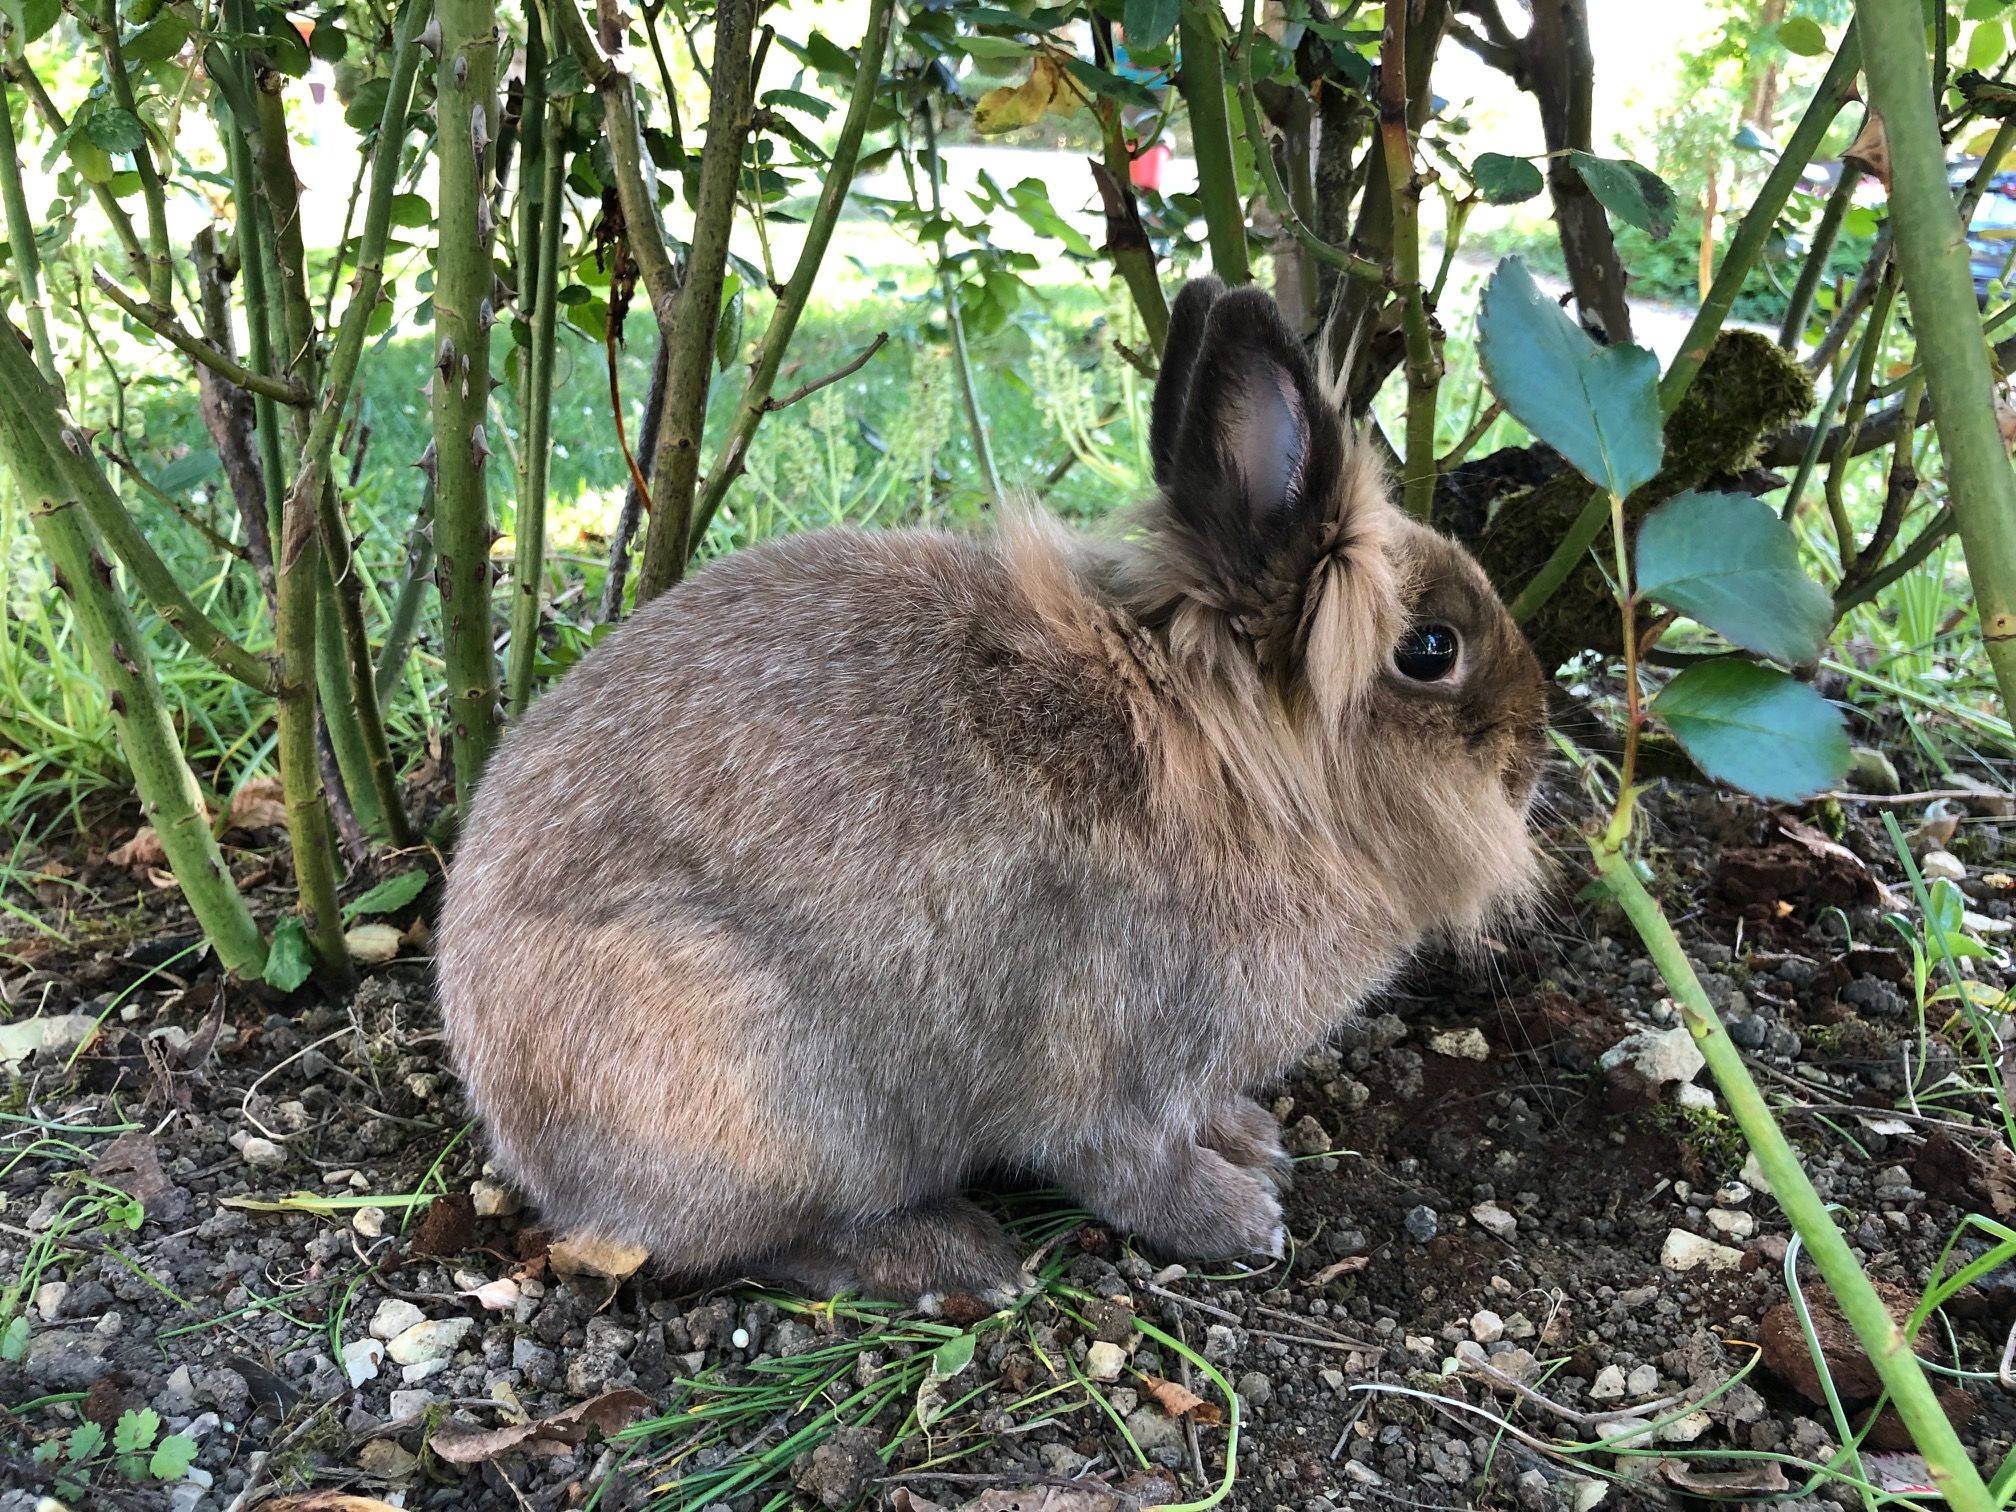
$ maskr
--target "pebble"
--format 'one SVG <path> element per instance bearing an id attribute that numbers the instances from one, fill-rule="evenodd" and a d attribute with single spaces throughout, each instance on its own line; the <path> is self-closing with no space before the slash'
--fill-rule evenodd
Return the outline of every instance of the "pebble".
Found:
<path id="1" fill-rule="evenodd" d="M 447 1354 L 435 1358 L 404 1366 L 401 1373 L 401 1379 L 407 1385 L 411 1386 L 441 1373 L 451 1367 L 452 1361 Z"/>
<path id="2" fill-rule="evenodd" d="M 473 1182 L 469 1188 L 475 1216 L 479 1218 L 493 1218 L 510 1216 L 520 1210 L 520 1201 L 515 1193 L 498 1183 L 480 1179 Z"/>
<path id="3" fill-rule="evenodd" d="M 342 1352 L 342 1364 L 350 1384 L 353 1388 L 361 1386 L 378 1375 L 385 1351 L 382 1340 L 367 1337 L 344 1345 Z"/>
<path id="4" fill-rule="evenodd" d="M 1184 1441 L 1179 1421 L 1153 1406 L 1139 1406 L 1125 1417 L 1125 1427 L 1145 1454 L 1160 1448 L 1180 1448 Z"/>
<path id="5" fill-rule="evenodd" d="M 1710 1112 L 1717 1108 L 1716 1096 L 1712 1088 L 1691 1082 L 1684 1082 L 1677 1087 L 1675 1100 L 1681 1106 Z"/>
<path id="6" fill-rule="evenodd" d="M 1451 1058 L 1481 1062 L 1489 1060 L 1491 1051 L 1488 1042 L 1479 1029 L 1472 1027 L 1467 1029 L 1440 1032 L 1428 1040 L 1428 1048 L 1435 1053 Z"/>
<path id="7" fill-rule="evenodd" d="M 1633 1368 L 1626 1379 L 1626 1395 L 1640 1397 L 1656 1395 L 1659 1389 L 1659 1376 L 1657 1368 L 1650 1364 L 1642 1364 Z"/>
<path id="8" fill-rule="evenodd" d="M 1477 1224 L 1495 1237 L 1508 1240 L 1512 1238 L 1517 1228 L 1517 1218 L 1495 1201 L 1484 1201 L 1470 1209 L 1470 1216 Z"/>
<path id="9" fill-rule="evenodd" d="M 450 1355 L 474 1326 L 472 1318 L 461 1317 L 434 1321 L 424 1321 L 403 1331 L 391 1340 L 387 1347 L 387 1354 L 396 1363 L 403 1365 L 420 1364 Z"/>
<path id="10" fill-rule="evenodd" d="M 1434 1209 L 1426 1205 L 1419 1205 L 1408 1211 L 1403 1220 L 1403 1226 L 1408 1236 L 1418 1243 L 1425 1244 L 1434 1239 L 1439 1231 L 1439 1219 Z"/>
<path id="11" fill-rule="evenodd" d="M 45 1322 L 54 1322 L 58 1317 L 70 1289 L 67 1282 L 53 1281 L 40 1285 L 35 1292 L 35 1310 Z"/>
<path id="12" fill-rule="evenodd" d="M 1085 1363 L 1087 1375 L 1096 1382 L 1110 1383 L 1118 1380 L 1127 1360 L 1126 1351 L 1117 1344 L 1098 1340 L 1089 1346 Z"/>
<path id="13" fill-rule="evenodd" d="M 1963 882 L 1966 877 L 1966 867 L 1957 857 L 1942 849 L 1927 851 L 1920 859 L 1919 867 L 1926 880 L 1945 880 L 1955 883 Z"/>
<path id="14" fill-rule="evenodd" d="M 1319 1382 L 1328 1390 L 1333 1393 L 1342 1392 L 1345 1382 L 1343 1372 L 1334 1368 L 1326 1368 L 1318 1372 Z"/>
<path id="15" fill-rule="evenodd" d="M 1755 1232 L 1756 1220 L 1750 1213 L 1722 1208 L 1710 1209 L 1707 1215 L 1708 1223 L 1720 1236 L 1739 1241 L 1752 1237 Z"/>
<path id="16" fill-rule="evenodd" d="M 1681 1229 L 1674 1229 L 1666 1236 L 1660 1256 L 1660 1264 L 1667 1270 L 1682 1272 L 1703 1268 L 1712 1271 L 1734 1270 L 1741 1265 L 1742 1251 L 1715 1242 Z"/>
<path id="17" fill-rule="evenodd" d="M 1274 1393 L 1272 1381 L 1267 1375 L 1258 1371 L 1248 1371 L 1239 1378 L 1235 1390 L 1242 1400 L 1254 1407 L 1263 1406 L 1271 1401 Z"/>
<path id="18" fill-rule="evenodd" d="M 1683 1026 L 1661 1031 L 1645 1030 L 1628 1036 L 1602 1055 L 1598 1063 L 1606 1073 L 1627 1065 L 1656 1085 L 1691 1081 L 1705 1065 L 1705 1060 L 1690 1031 Z"/>
<path id="19" fill-rule="evenodd" d="M 1244 1350 L 1245 1338 L 1240 1330 L 1224 1324 L 1212 1324 L 1207 1328 L 1204 1349 L 1206 1359 L 1219 1364 L 1235 1361 Z"/>
<path id="20" fill-rule="evenodd" d="M 1615 1364 L 1605 1366 L 1600 1370 L 1590 1388 L 1588 1394 L 1592 1400 L 1605 1401 L 1621 1399 L 1626 1393 L 1626 1382 L 1623 1370 Z"/>
<path id="21" fill-rule="evenodd" d="M 383 1208 L 375 1205 L 368 1205 L 356 1210 L 351 1221 L 352 1227 L 361 1235 L 367 1238 L 377 1238 L 383 1235 L 387 1214 Z"/>
<path id="22" fill-rule="evenodd" d="M 1501 1315 L 1486 1308 L 1475 1313 L 1469 1318 L 1469 1328 L 1472 1336 L 1478 1343 L 1486 1345 L 1500 1341 L 1505 1335 L 1505 1325 Z"/>
<path id="23" fill-rule="evenodd" d="M 1608 1442 L 1615 1448 L 1641 1448 L 1649 1445 L 1652 1436 L 1650 1420 L 1636 1417 L 1625 1417 L 1601 1423 L 1596 1430 L 1604 1441 Z"/>
<path id="24" fill-rule="evenodd" d="M 1333 1147 L 1330 1135 L 1315 1118 L 1305 1115 L 1284 1132 L 1283 1145 L 1291 1155 L 1305 1156 L 1325 1154 Z"/>
<path id="25" fill-rule="evenodd" d="M 1739 1207 L 1750 1200 L 1752 1194 L 1748 1186 L 1741 1182 L 1728 1182 L 1719 1187 L 1715 1195 L 1716 1202 L 1723 1207 L 1728 1208 Z"/>
<path id="26" fill-rule="evenodd" d="M 183 1417 L 193 1412 L 196 1405 L 195 1387 L 189 1366 L 179 1364 L 168 1378 L 165 1388 L 154 1399 L 153 1406 L 164 1417 Z"/>
<path id="27" fill-rule="evenodd" d="M 380 1303 L 374 1314 L 368 1330 L 372 1337 L 382 1340 L 389 1340 L 424 1322 L 425 1314 L 414 1304 L 395 1298 L 388 1298 Z"/>
<path id="28" fill-rule="evenodd" d="M 400 1420 L 418 1417 L 441 1399 L 431 1391 L 415 1389 L 393 1391 L 390 1395 L 389 1408 L 392 1419 Z"/>
<path id="29" fill-rule="evenodd" d="M 1670 1443 L 1691 1443 L 1703 1436 L 1712 1426 L 1712 1420 L 1706 1412 L 1694 1411 L 1664 1425 L 1658 1432 L 1658 1436 L 1662 1441 Z"/>
<path id="30" fill-rule="evenodd" d="M 1773 1190 L 1754 1152 L 1748 1152 L 1740 1174 L 1740 1181 L 1753 1191 L 1773 1196 Z"/>
<path id="31" fill-rule="evenodd" d="M 246 1138 L 239 1152 L 244 1161 L 255 1168 L 274 1169 L 284 1167 L 288 1162 L 287 1152 L 273 1141 L 257 1136 Z"/>

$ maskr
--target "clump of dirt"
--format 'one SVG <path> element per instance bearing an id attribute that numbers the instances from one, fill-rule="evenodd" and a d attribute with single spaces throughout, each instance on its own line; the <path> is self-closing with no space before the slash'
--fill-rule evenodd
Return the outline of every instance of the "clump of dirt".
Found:
<path id="1" fill-rule="evenodd" d="M 1172 1267 L 1041 1192 L 999 1198 L 1047 1285 L 1008 1315 L 953 1297 L 937 1319 L 748 1290 L 693 1293 L 627 1255 L 559 1246 L 493 1175 L 444 1058 L 424 960 L 394 959 L 343 1002 L 282 1001 L 157 944 L 188 935 L 172 894 L 140 880 L 149 935 L 138 947 L 12 949 L 0 986 L 15 1015 L 104 1028 L 27 1054 L 10 1077 L 0 1188 L 0 1402 L 0 1512 L 55 1494 L 81 1506 L 214 1512 L 323 1487 L 413 1508 L 763 1506 L 1030 1507 L 1097 1512 L 1203 1497 L 1225 1477 L 1234 1421 L 1240 1437 L 1229 1507 L 1321 1512 L 1342 1504 L 1580 1508 L 1600 1475 L 1619 1477 L 1604 1506 L 1669 1505 L 1692 1487 L 1767 1493 L 1774 1468 L 1687 1461 L 1710 1448 L 1824 1463 L 1836 1435 L 1787 1307 L 1788 1226 L 1687 1048 L 1674 1007 L 1621 919 L 1599 902 L 1578 901 L 1580 840 L 1562 830 L 1555 925 L 1466 959 L 1429 959 L 1270 1094 L 1297 1155 L 1290 1261 L 1262 1270 Z M 2016 1185 L 1991 1103 L 1970 1088 L 1979 1051 L 1944 1011 L 1921 1016 L 1909 962 L 1883 912 L 1913 913 L 1882 829 L 1850 810 L 1838 842 L 1759 805 L 1682 788 L 1650 803 L 1661 889 L 1712 1000 L 1773 1098 L 1860 1259 L 1907 1313 L 1968 1211 L 2008 1218 Z M 2016 1318 L 2016 1275 L 1980 1277 L 1919 1339 L 1984 1470 L 2009 1451 L 2016 1413 L 1993 1373 Z M 1968 820 L 1967 907 L 1990 942 L 2010 916 L 1996 823 Z M 1799 1272 L 1853 1413 L 1872 1394 L 1809 1269 Z M 1994 956 L 1970 962 L 1976 983 L 2000 992 L 2008 969 Z M 154 1461 L 169 1439 L 190 1441 L 187 1469 Z M 1593 1452 L 1588 1444 L 1634 1438 L 1645 1454 Z M 1964 1234 L 1954 1264 L 1984 1247 Z"/>

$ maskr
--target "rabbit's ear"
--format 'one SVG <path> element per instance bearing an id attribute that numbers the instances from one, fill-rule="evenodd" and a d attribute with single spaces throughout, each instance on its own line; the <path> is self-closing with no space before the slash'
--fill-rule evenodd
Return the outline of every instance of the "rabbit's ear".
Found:
<path id="1" fill-rule="evenodd" d="M 1166 487 L 1189 396 L 1190 385 L 1212 305 L 1225 293 L 1225 286 L 1215 277 L 1207 276 L 1188 281 L 1179 293 L 1172 308 L 1152 404 L 1150 444 L 1154 481 Z"/>

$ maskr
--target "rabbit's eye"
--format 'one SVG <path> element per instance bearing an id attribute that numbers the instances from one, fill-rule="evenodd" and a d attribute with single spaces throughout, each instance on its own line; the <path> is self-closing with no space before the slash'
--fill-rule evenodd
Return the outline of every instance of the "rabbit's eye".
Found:
<path id="1" fill-rule="evenodd" d="M 1447 677 L 1456 666 L 1459 650 L 1457 631 L 1445 624 L 1431 623 L 1413 626 L 1403 636 L 1394 651 L 1394 667 L 1403 677 L 1420 682 L 1435 682 Z"/>

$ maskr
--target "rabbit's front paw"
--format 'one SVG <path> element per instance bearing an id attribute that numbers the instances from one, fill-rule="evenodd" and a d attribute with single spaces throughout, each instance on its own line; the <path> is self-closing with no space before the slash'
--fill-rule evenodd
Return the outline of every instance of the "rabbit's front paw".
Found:
<path id="1" fill-rule="evenodd" d="M 1227 1099 L 1207 1118 L 1198 1136 L 1198 1143 L 1219 1153 L 1232 1164 L 1257 1171 L 1279 1191 L 1285 1191 L 1292 1184 L 1293 1164 L 1282 1142 L 1279 1122 L 1269 1110 L 1249 1097 L 1237 1096 Z"/>
<path id="2" fill-rule="evenodd" d="M 1281 1256 L 1286 1238 L 1281 1206 L 1269 1181 L 1261 1172 L 1231 1163 L 1217 1151 L 1181 1138 L 1173 1143 L 1150 1134 L 1136 1159 L 1114 1160 L 1110 1144 L 1095 1157 L 1089 1152 L 1059 1173 L 1066 1185 L 1100 1217 L 1134 1234 L 1156 1252 L 1204 1259 L 1231 1259 L 1256 1254 Z"/>

